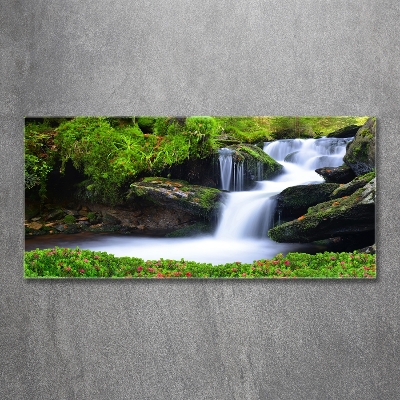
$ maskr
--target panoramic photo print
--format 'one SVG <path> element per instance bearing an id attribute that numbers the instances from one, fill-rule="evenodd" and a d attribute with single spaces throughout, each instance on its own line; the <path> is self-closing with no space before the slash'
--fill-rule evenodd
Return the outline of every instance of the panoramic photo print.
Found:
<path id="1" fill-rule="evenodd" d="M 345 278 L 376 279 L 375 212 L 375 152 L 376 118 L 367 116 L 245 116 L 189 116 L 183 117 L 135 116 L 131 117 L 93 117 L 25 118 L 25 240 L 24 277 L 29 278 L 168 278 L 182 279 L 205 278 Z"/>

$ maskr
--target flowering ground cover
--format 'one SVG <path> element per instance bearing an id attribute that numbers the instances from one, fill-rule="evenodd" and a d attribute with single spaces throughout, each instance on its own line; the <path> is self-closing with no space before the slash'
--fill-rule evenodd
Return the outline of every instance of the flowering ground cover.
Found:
<path id="1" fill-rule="evenodd" d="M 374 254 L 359 253 L 355 251 L 351 253 L 324 252 L 313 255 L 305 253 L 288 253 L 285 257 L 282 253 L 268 260 L 257 260 L 252 263 L 233 262 L 221 265 L 182 260 L 178 261 L 165 259 L 144 261 L 143 259 L 132 257 L 117 257 L 111 254 L 87 250 L 52 247 L 52 249 L 25 251 L 24 270 L 26 278 L 186 278 L 329 278 L 376 278 L 376 259 Z"/>

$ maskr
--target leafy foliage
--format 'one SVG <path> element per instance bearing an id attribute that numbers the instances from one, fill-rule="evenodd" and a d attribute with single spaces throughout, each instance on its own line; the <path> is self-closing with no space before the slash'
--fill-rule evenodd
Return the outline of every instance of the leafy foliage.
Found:
<path id="1" fill-rule="evenodd" d="M 25 189 L 28 190 L 38 187 L 41 199 L 44 200 L 46 193 L 46 184 L 48 175 L 53 168 L 55 162 L 56 150 L 56 146 L 54 143 L 55 130 L 51 126 L 49 120 L 46 120 L 42 123 L 31 121 L 25 125 L 25 139 L 24 143 L 25 147 Z"/>
<path id="2" fill-rule="evenodd" d="M 88 250 L 61 248 L 56 247 L 52 249 L 30 251 L 25 253 L 25 278 L 36 277 L 52 278 L 59 277 L 77 277 L 92 278 L 97 277 L 128 278 L 171 278 L 175 277 L 188 278 L 192 277 L 207 278 L 376 278 L 376 272 L 375 255 L 354 252 L 350 253 L 338 253 L 328 252 L 312 255 L 304 253 L 289 253 L 285 256 L 279 254 L 270 260 L 258 260 L 251 263 L 234 262 L 221 265 L 213 265 L 209 263 L 200 263 L 182 260 L 178 261 L 161 259 L 145 261 L 139 258 L 129 257 L 116 257 L 105 252 L 96 252 Z"/>
<path id="3" fill-rule="evenodd" d="M 190 158 L 203 158 L 209 155 L 213 150 L 213 137 L 216 127 L 214 119 L 209 117 L 188 117 L 183 125 L 172 118 L 139 119 L 141 126 L 146 128 L 153 127 L 153 133 L 143 133 L 139 127 L 138 123 L 119 125 L 111 124 L 109 118 L 77 117 L 60 125 L 57 129 L 56 142 L 60 150 L 59 155 L 62 161 L 62 171 L 67 161 L 71 160 L 76 169 L 81 169 L 88 178 L 85 184 L 86 193 L 89 198 L 103 201 L 116 202 L 121 200 L 121 189 L 135 178 L 160 172 L 166 167 L 181 163 Z"/>

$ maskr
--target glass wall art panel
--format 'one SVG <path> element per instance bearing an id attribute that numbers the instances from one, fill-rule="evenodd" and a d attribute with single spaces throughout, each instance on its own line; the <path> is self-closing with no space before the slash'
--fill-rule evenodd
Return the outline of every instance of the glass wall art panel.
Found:
<path id="1" fill-rule="evenodd" d="M 375 244 L 375 152 L 376 118 L 367 116 L 173 116 L 81 117 L 59 118 L 25 118 L 25 243 L 24 272 L 25 278 L 67 278 L 194 279 L 217 278 L 241 279 L 350 278 L 367 279 L 376 277 Z"/>

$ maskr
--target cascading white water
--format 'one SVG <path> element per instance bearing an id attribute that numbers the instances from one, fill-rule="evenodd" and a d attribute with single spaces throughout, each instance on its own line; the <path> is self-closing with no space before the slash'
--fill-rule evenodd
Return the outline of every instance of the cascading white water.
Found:
<path id="1" fill-rule="evenodd" d="M 233 161 L 233 156 L 234 151 L 227 148 L 222 148 L 218 150 L 219 154 L 219 159 L 221 182 L 221 189 L 225 191 L 233 190 L 234 191 L 242 191 L 244 188 L 244 162 L 237 162 Z"/>
<path id="2" fill-rule="evenodd" d="M 274 225 L 273 219 L 276 203 L 272 197 L 288 187 L 302 184 L 323 182 L 323 178 L 315 172 L 315 169 L 323 167 L 336 167 L 342 164 L 345 153 L 346 145 L 351 139 L 334 139 L 323 138 L 319 139 L 293 139 L 281 140 L 265 144 L 264 151 L 284 166 L 284 173 L 270 181 L 259 181 L 253 191 L 226 194 L 225 204 L 215 236 L 219 239 L 225 239 L 230 238 L 243 239 L 251 237 L 266 238 L 268 230 Z"/>
<path id="3" fill-rule="evenodd" d="M 231 194 L 224 208 L 222 218 L 215 235 L 218 238 L 229 239 L 252 238 L 266 238 L 268 230 L 272 225 L 276 201 L 269 197 L 276 193 L 271 192 L 269 196 L 265 191 L 259 190 L 257 191 L 243 192 Z"/>
<path id="4" fill-rule="evenodd" d="M 244 178 L 244 167 L 243 162 L 239 162 L 241 163 L 234 163 L 234 180 L 233 191 L 241 191 L 243 190 Z"/>
<path id="5" fill-rule="evenodd" d="M 258 161 L 257 162 L 256 179 L 258 181 L 262 180 L 263 176 L 263 166 L 262 162 Z"/>
<path id="6" fill-rule="evenodd" d="M 347 143 L 353 139 L 323 138 L 318 139 L 288 139 L 265 143 L 264 147 L 264 151 L 278 162 L 285 161 L 300 165 L 307 170 L 315 169 L 327 166 L 332 167 L 340 166 L 343 162 Z"/>
<path id="7" fill-rule="evenodd" d="M 218 150 L 219 156 L 218 158 L 219 162 L 219 168 L 221 176 L 221 189 L 228 191 L 232 188 L 233 192 L 239 192 L 243 190 L 244 186 L 244 166 L 243 162 L 234 162 L 232 157 L 233 151 L 224 147 L 224 148 Z"/>
<path id="8" fill-rule="evenodd" d="M 232 174 L 232 163 L 233 165 L 232 156 L 233 151 L 229 149 L 225 148 L 223 148 L 218 151 L 219 153 L 220 177 L 221 175 L 221 189 L 224 190 L 229 191 L 231 182 Z"/>

